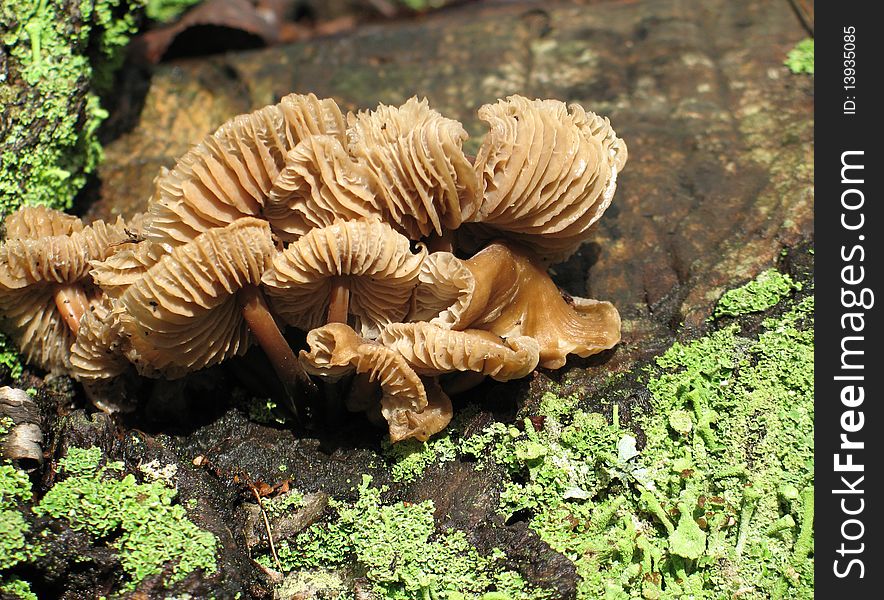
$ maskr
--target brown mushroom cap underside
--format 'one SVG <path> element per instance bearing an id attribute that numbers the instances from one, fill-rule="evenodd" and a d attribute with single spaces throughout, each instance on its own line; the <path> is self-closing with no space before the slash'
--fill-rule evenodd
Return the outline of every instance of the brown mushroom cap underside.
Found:
<path id="1" fill-rule="evenodd" d="M 308 373 L 334 381 L 350 373 L 367 374 L 370 381 L 379 383 L 385 397 L 392 397 L 398 406 L 420 412 L 427 406 L 427 397 L 421 380 L 400 354 L 378 343 L 362 338 L 350 327 L 342 323 L 330 323 L 307 333 L 307 341 L 310 351 L 300 351 L 300 360 Z"/>
<path id="2" fill-rule="evenodd" d="M 301 351 L 300 360 L 308 372 L 334 381 L 350 373 L 366 375 L 369 382 L 378 381 L 382 391 L 380 403 L 381 413 L 387 422 L 391 441 L 396 442 L 412 437 L 424 441 L 447 426 L 452 416 L 451 402 L 434 380 L 420 378 L 400 353 L 381 344 L 359 337 L 353 329 L 343 323 L 331 323 L 308 332 L 307 341 L 310 351 Z M 369 407 L 364 398 L 348 399 L 348 405 L 357 405 Z M 359 390 L 364 394 L 366 389 L 360 385 Z"/>
<path id="3" fill-rule="evenodd" d="M 243 218 L 226 227 L 209 230 L 187 244 L 177 247 L 149 269 L 120 296 L 114 307 L 128 338 L 129 358 L 143 374 L 176 378 L 189 372 L 213 365 L 245 352 L 251 342 L 251 336 L 235 293 L 245 286 L 260 284 L 262 274 L 270 265 L 274 249 L 269 226 L 264 220 Z"/>
<path id="4" fill-rule="evenodd" d="M 149 240 L 143 240 L 137 243 L 127 244 L 114 254 L 101 261 L 91 261 L 91 267 L 90 273 L 95 284 L 99 286 L 105 294 L 117 298 L 123 294 L 128 287 L 144 276 L 145 272 L 171 252 L 172 248 L 166 245 L 153 242 Z"/>
<path id="5" fill-rule="evenodd" d="M 126 339 L 118 314 L 113 313 L 109 298 L 105 298 L 103 302 L 98 303 L 81 319 L 81 325 L 70 351 L 70 375 L 79 381 L 90 381 L 115 377 L 123 373 L 130 365 L 125 355 Z"/>
<path id="6" fill-rule="evenodd" d="M 624 168 L 627 158 L 626 144 L 617 137 L 607 120 L 574 104 L 569 107 L 557 100 L 532 100 L 519 96 L 480 107 L 479 115 L 490 127 L 475 162 L 482 200 L 475 214 L 468 219 L 472 224 L 470 233 L 484 239 L 498 237 L 501 230 L 533 249 L 547 263 L 563 261 L 578 248 L 613 199 L 617 174 Z"/>
<path id="7" fill-rule="evenodd" d="M 388 221 L 414 240 L 433 234 L 442 235 L 444 229 L 455 229 L 477 209 L 477 178 L 472 166 L 462 151 L 462 143 L 468 136 L 461 123 L 444 117 L 429 107 L 425 99 L 420 101 L 413 97 L 400 107 L 380 106 L 374 111 L 348 115 L 347 150 L 366 170 Z"/>
<path id="8" fill-rule="evenodd" d="M 69 351 L 76 337 L 58 309 L 60 298 L 69 297 L 71 302 L 84 304 L 77 309 L 85 313 L 96 294 L 88 275 L 90 260 L 104 259 L 130 238 L 125 221 L 119 219 L 111 225 L 98 221 L 73 233 L 48 236 L 37 239 L 16 238 L 7 240 L 0 248 L 0 312 L 3 330 L 15 340 L 27 361 L 53 372 L 66 372 L 69 368 Z"/>
<path id="9" fill-rule="evenodd" d="M 66 235 L 83 230 L 84 225 L 78 217 L 40 205 L 36 206 L 25 206 L 20 208 L 7 216 L 4 221 L 6 239 L 32 239 L 60 235 Z"/>
<path id="10" fill-rule="evenodd" d="M 302 140 L 286 157 L 286 165 L 275 182 L 268 195 L 263 214 L 269 220 L 281 239 L 288 241 L 294 240 L 315 228 L 328 226 L 339 220 L 354 220 L 367 217 L 386 220 L 381 197 L 374 192 L 367 168 L 351 157 L 338 137 L 326 135 L 315 135 Z"/>
<path id="11" fill-rule="evenodd" d="M 506 339 L 516 336 L 528 336 L 539 342 L 539 365 L 545 368 L 559 368 L 564 365 L 568 354 L 585 357 L 613 347 L 620 340 L 620 317 L 615 307 L 608 302 L 577 298 L 570 303 L 566 301 L 543 267 L 530 251 L 508 243 L 494 242 L 468 260 L 460 261 L 472 274 L 472 278 L 467 277 L 458 296 L 449 296 L 450 305 L 431 323 L 458 330 L 470 328 L 486 330 Z M 426 313 L 434 308 L 439 309 L 443 300 L 421 292 L 420 287 L 430 284 L 421 282 L 415 297 L 429 298 L 434 304 L 417 310 Z M 458 282 L 449 281 L 449 288 Z M 450 263 L 459 260 L 452 257 Z M 457 270 L 460 277 L 463 270 Z"/>
<path id="12" fill-rule="evenodd" d="M 357 221 L 341 221 L 327 227 L 312 230 L 273 258 L 273 266 L 262 278 L 275 313 L 291 325 L 308 331 L 325 324 L 332 287 L 336 282 L 349 288 L 351 313 L 355 328 L 363 337 L 374 338 L 385 324 L 402 320 L 409 309 L 410 300 L 425 253 L 412 254 L 409 240 L 396 232 L 388 225 L 379 221 L 366 219 Z"/>
<path id="13" fill-rule="evenodd" d="M 538 363 L 540 349 L 537 341 L 529 337 L 514 335 L 505 340 L 488 331 L 473 329 L 459 331 L 448 329 L 424 322 L 410 323 L 394 323 L 384 328 L 378 341 L 402 355 L 419 375 L 436 375 L 455 372 L 473 372 L 489 376 L 498 381 L 506 381 L 523 377 L 535 369 Z"/>
<path id="14" fill-rule="evenodd" d="M 184 155 L 171 171 L 162 171 L 156 181 L 156 190 L 149 203 L 149 214 L 146 234 L 149 239 L 174 245 L 186 243 L 204 231 L 229 224 L 244 216 L 260 216 L 267 196 L 285 164 L 287 153 L 306 137 L 319 134 L 329 134 L 343 139 L 345 124 L 340 108 L 330 99 L 319 100 L 312 94 L 306 95 L 292 94 L 283 98 L 279 104 L 268 106 L 249 114 L 238 116 L 226 122 L 215 132 Z"/>
<path id="15" fill-rule="evenodd" d="M 424 378 L 424 384 L 427 394 L 427 405 L 421 412 L 399 407 L 396 403 L 382 401 L 382 413 L 388 424 L 390 440 L 393 443 L 411 438 L 426 442 L 431 436 L 447 427 L 453 417 L 453 407 L 450 399 L 441 388 L 436 380 Z"/>

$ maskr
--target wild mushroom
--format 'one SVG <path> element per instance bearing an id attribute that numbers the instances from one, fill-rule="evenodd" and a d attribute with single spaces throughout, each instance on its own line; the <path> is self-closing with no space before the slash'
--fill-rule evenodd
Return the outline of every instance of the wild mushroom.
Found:
<path id="1" fill-rule="evenodd" d="M 38 237 L 9 237 L 0 248 L 0 312 L 3 328 L 17 343 L 26 360 L 50 371 L 67 371 L 69 364 L 69 350 L 83 318 L 97 295 L 88 276 L 90 260 L 104 258 L 114 252 L 118 245 L 131 239 L 125 223 L 121 218 L 111 226 L 99 220 L 86 228 L 62 213 L 54 215 L 28 210 L 29 215 L 13 215 L 7 231 L 13 235 L 33 235 Z"/>
<path id="2" fill-rule="evenodd" d="M 268 222 L 253 218 L 242 218 L 224 228 L 210 229 L 187 244 L 177 247 L 151 267 L 118 298 L 115 308 L 126 336 L 131 359 L 143 374 L 161 374 L 173 378 L 219 363 L 233 356 L 243 354 L 254 339 L 261 345 L 283 383 L 294 397 L 299 387 L 310 390 L 312 384 L 276 324 L 258 287 L 275 251 Z"/>
<path id="3" fill-rule="evenodd" d="M 412 313 L 425 317 L 434 311 L 438 314 L 429 323 L 456 330 L 482 329 L 508 340 L 515 336 L 529 336 L 539 343 L 539 366 L 555 369 L 564 365 L 567 355 L 573 353 L 583 358 L 613 347 L 620 340 L 620 319 L 617 310 L 608 302 L 577 298 L 566 301 L 537 258 L 529 251 L 512 244 L 496 242 L 489 245 L 470 259 L 462 261 L 447 253 L 434 253 L 427 261 L 431 266 L 423 270 L 415 298 L 424 305 L 415 307 Z M 425 288 L 434 286 L 439 280 L 450 295 L 446 297 L 429 293 Z"/>
<path id="4" fill-rule="evenodd" d="M 35 239 L 49 236 L 66 235 L 83 230 L 84 225 L 78 217 L 40 205 L 36 206 L 24 206 L 7 216 L 4 222 L 6 239 Z"/>
<path id="5" fill-rule="evenodd" d="M 286 164 L 269 192 L 263 213 L 282 240 L 293 241 L 315 228 L 328 226 L 339 220 L 353 220 L 370 217 L 383 220 L 384 212 L 382 204 L 372 188 L 368 172 L 364 164 L 357 162 L 349 155 L 338 137 L 329 135 L 315 135 L 303 139 L 286 157 Z"/>
<path id="6" fill-rule="evenodd" d="M 330 226 L 312 230 L 273 258 L 273 267 L 265 273 L 262 280 L 275 312 L 289 324 L 307 331 L 329 322 L 347 323 L 352 314 L 355 329 L 365 338 L 374 338 L 387 323 L 401 320 L 408 311 L 410 299 L 425 251 L 413 255 L 408 239 L 397 233 L 388 225 L 376 220 L 365 219 L 356 221 L 340 221 Z"/>
<path id="7" fill-rule="evenodd" d="M 231 119 L 182 157 L 171 171 L 162 170 L 156 181 L 156 190 L 150 202 L 147 230 L 148 239 L 176 246 L 188 242 L 204 231 L 229 224 L 242 217 L 261 216 L 264 203 L 277 177 L 285 165 L 287 153 L 302 139 L 308 136 L 322 134 L 338 135 L 342 140 L 345 127 L 342 113 L 332 99 L 319 100 L 312 94 L 306 95 L 290 94 L 274 105 Z"/>
<path id="8" fill-rule="evenodd" d="M 374 111 L 348 115 L 347 150 L 367 171 L 373 189 L 383 203 L 386 220 L 414 240 L 429 236 L 443 236 L 445 232 L 456 229 L 477 207 L 477 179 L 472 166 L 462 150 L 462 143 L 468 136 L 461 123 L 444 117 L 428 106 L 426 99 L 419 101 L 413 97 L 400 107 L 380 106 Z"/>
<path id="9" fill-rule="evenodd" d="M 591 226 L 599 219 L 612 200 L 618 175 L 627 161 L 626 145 L 614 132 L 607 119 L 586 111 L 577 104 L 571 104 L 569 113 L 564 103 L 556 100 L 529 100 L 520 96 L 512 96 L 495 104 L 484 105 L 478 111 L 481 119 L 491 126 L 474 163 L 482 199 L 477 211 L 466 220 L 473 222 L 472 231 L 484 239 L 499 237 L 501 232 L 531 248 L 547 264 L 562 261 L 574 252 L 585 239 Z"/>
<path id="10" fill-rule="evenodd" d="M 539 345 L 533 338 L 525 336 L 512 336 L 504 340 L 489 331 L 470 329 L 461 331 L 448 329 L 424 322 L 391 324 L 383 329 L 378 339 L 380 343 L 402 355 L 418 374 L 429 376 L 455 372 L 476 372 L 502 382 L 523 377 L 536 368 L 539 358 Z"/>
<path id="11" fill-rule="evenodd" d="M 431 435 L 443 429 L 451 419 L 452 411 L 450 401 L 436 385 L 431 384 L 429 396 L 422 380 L 398 352 L 381 344 L 360 337 L 353 329 L 342 323 L 330 323 L 308 332 L 307 341 L 310 351 L 301 351 L 300 359 L 309 373 L 334 381 L 354 372 L 365 377 L 366 382 L 378 382 L 382 391 L 380 403 L 381 413 L 388 423 L 391 441 L 395 442 L 412 437 L 425 441 Z M 366 391 L 363 386 L 354 386 L 347 406 L 371 409 L 371 405 L 363 402 L 363 398 L 351 398 L 357 395 L 364 395 Z"/>

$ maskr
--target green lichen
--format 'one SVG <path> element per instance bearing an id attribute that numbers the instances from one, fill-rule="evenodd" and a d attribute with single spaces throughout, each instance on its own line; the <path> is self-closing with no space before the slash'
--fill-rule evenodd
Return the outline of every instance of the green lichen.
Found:
<path id="1" fill-rule="evenodd" d="M 726 292 L 720 300 L 714 313 L 714 317 L 729 316 L 736 316 L 756 312 L 761 312 L 775 305 L 788 295 L 794 290 L 801 290 L 801 285 L 793 281 L 788 275 L 782 274 L 773 268 L 761 273 L 752 281 L 741 287 Z"/>
<path id="2" fill-rule="evenodd" d="M 578 599 L 679 598 L 689 596 L 699 600 L 726 598 L 811 598 L 813 594 L 813 366 L 812 295 L 793 306 L 782 317 L 765 319 L 757 339 L 743 335 L 735 323 L 689 343 L 676 343 L 654 362 L 647 385 L 653 406 L 639 421 L 646 443 L 639 451 L 634 434 L 621 428 L 615 409 L 610 420 L 598 413 L 581 410 L 578 398 L 545 394 L 538 407 L 542 419 L 525 419 L 520 428 L 497 423 L 459 443 L 462 454 L 478 457 L 478 469 L 493 460 L 512 475 L 502 484 L 500 511 L 528 515 L 530 527 L 552 547 L 573 561 L 580 577 Z M 768 275 L 724 298 L 727 309 L 760 310 L 782 300 L 798 287 L 785 277 Z"/>
<path id="3" fill-rule="evenodd" d="M 40 553 L 39 548 L 28 543 L 28 534 L 30 527 L 20 509 L 22 504 L 30 501 L 32 495 L 30 482 L 27 474 L 7 464 L 0 464 L 0 589 L 8 585 L 20 585 L 11 580 L 6 582 L 2 572 L 21 563 L 26 562 Z"/>
<path id="4" fill-rule="evenodd" d="M 290 491 L 272 498 L 262 500 L 262 506 L 266 514 L 270 517 L 275 517 L 294 510 L 304 505 L 304 496 L 298 490 L 290 490 Z"/>
<path id="5" fill-rule="evenodd" d="M 392 464 L 391 469 L 393 480 L 397 482 L 408 483 L 415 481 L 431 464 L 449 462 L 455 460 L 457 453 L 457 448 L 451 437 L 450 430 L 440 436 L 426 442 L 422 442 L 412 439 L 394 444 L 385 443 L 383 453 Z"/>
<path id="6" fill-rule="evenodd" d="M 798 43 L 788 54 L 784 63 L 794 74 L 806 73 L 812 75 L 814 74 L 814 40 L 811 38 L 806 38 Z"/>
<path id="7" fill-rule="evenodd" d="M 16 577 L 12 577 L 7 581 L 0 580 L 0 593 L 6 597 L 17 598 L 21 600 L 38 600 L 38 597 L 32 591 L 29 583 Z"/>
<path id="8" fill-rule="evenodd" d="M 99 448 L 72 448 L 58 466 L 66 478 L 54 485 L 33 510 L 37 514 L 66 520 L 73 529 L 87 531 L 96 543 L 105 543 L 119 553 L 121 564 L 127 576 L 124 589 L 132 589 L 144 578 L 162 573 L 166 565 L 171 568 L 169 582 L 178 581 L 198 568 L 209 574 L 216 570 L 215 553 L 217 540 L 211 533 L 201 530 L 189 520 L 183 507 L 173 503 L 177 492 L 160 482 L 138 483 L 133 475 L 118 476 L 124 465 L 113 461 L 102 466 L 102 454 Z"/>
<path id="9" fill-rule="evenodd" d="M 331 502 L 337 517 L 326 523 L 313 525 L 290 542 L 283 541 L 276 550 L 284 570 L 333 570 L 339 567 L 349 567 L 368 580 L 380 597 L 390 599 L 410 599 L 435 598 L 453 600 L 457 598 L 479 598 L 488 592 L 502 593 L 511 598 L 535 598 L 540 596 L 530 589 L 519 574 L 502 568 L 503 553 L 496 552 L 489 556 L 481 556 L 461 531 L 436 532 L 433 516 L 434 507 L 431 501 L 413 504 L 401 502 L 386 504 L 381 501 L 382 488 L 371 487 L 371 477 L 365 476 L 358 489 L 358 499 L 352 504 L 336 501 Z M 258 558 L 262 564 L 273 567 L 273 561 L 268 555 Z"/>
<path id="10" fill-rule="evenodd" d="M 109 88 L 111 74 L 122 58 L 121 49 L 135 30 L 136 16 L 143 3 L 118 0 L 83 0 L 79 5 L 49 0 L 11 0 L 0 5 L 0 23 L 4 24 L 0 41 L 8 50 L 7 70 L 0 86 L 0 104 L 5 112 L 0 134 L 0 213 L 7 213 L 22 204 L 46 204 L 60 208 L 69 207 L 75 195 L 83 186 L 89 173 L 93 172 L 102 156 L 96 133 L 107 114 L 93 89 Z"/>

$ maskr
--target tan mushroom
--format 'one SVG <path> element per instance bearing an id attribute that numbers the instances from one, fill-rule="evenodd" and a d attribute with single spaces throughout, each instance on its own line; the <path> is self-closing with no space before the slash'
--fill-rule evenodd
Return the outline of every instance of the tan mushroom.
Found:
<path id="1" fill-rule="evenodd" d="M 444 428 L 452 418 L 451 402 L 434 381 L 421 380 L 399 352 L 380 344 L 360 337 L 353 329 L 342 323 L 330 323 L 308 332 L 307 341 L 310 351 L 301 351 L 300 358 L 309 373 L 334 381 L 354 372 L 365 377 L 365 381 L 378 383 L 382 389 L 381 412 L 388 424 L 391 442 L 395 442 L 412 437 L 423 441 Z M 347 405 L 371 408 L 360 399 L 350 399 Z M 351 393 L 366 394 L 366 387 L 359 385 Z"/>
<path id="2" fill-rule="evenodd" d="M 319 100 L 312 94 L 306 95 L 290 94 L 278 103 L 230 120 L 183 156 L 171 171 L 162 171 L 156 181 L 156 190 L 150 202 L 147 235 L 152 241 L 178 245 L 188 242 L 201 233 L 215 227 L 222 227 L 244 216 L 261 216 L 264 203 L 276 179 L 285 165 L 286 155 L 301 140 L 308 136 L 320 134 L 338 135 L 342 140 L 345 127 L 341 111 L 332 99 Z"/>
<path id="3" fill-rule="evenodd" d="M 468 220 L 482 225 L 472 231 L 487 239 L 500 236 L 501 231 L 533 249 L 545 263 L 563 261 L 576 250 L 613 199 L 618 173 L 624 168 L 627 158 L 626 144 L 612 131 L 609 121 L 572 103 L 569 113 L 564 103 L 556 100 L 532 100 L 519 96 L 512 96 L 495 104 L 485 105 L 479 109 L 479 117 L 491 126 L 474 163 L 483 199 L 478 209 Z"/>
<path id="4" fill-rule="evenodd" d="M 505 340 L 491 332 L 477 329 L 457 331 L 424 322 L 391 324 L 383 329 L 378 339 L 380 343 L 402 355 L 418 374 L 428 376 L 457 372 L 473 372 L 488 376 L 500 382 L 523 377 L 535 369 L 539 359 L 539 345 L 533 338 L 525 336 L 511 336 Z"/>
<path id="5" fill-rule="evenodd" d="M 291 325 L 307 331 L 329 322 L 347 323 L 351 314 L 354 327 L 363 337 L 374 338 L 385 324 L 401 320 L 408 311 L 411 296 L 425 252 L 411 253 L 409 240 L 382 222 L 366 219 L 357 221 L 341 221 L 327 227 L 312 230 L 273 258 L 273 268 L 266 272 L 262 281 L 276 313 Z"/>
<path id="6" fill-rule="evenodd" d="M 264 210 L 264 215 L 282 239 L 288 241 L 294 240 L 315 228 L 328 226 L 339 220 L 354 220 L 366 217 L 374 217 L 380 221 L 384 215 L 382 204 L 372 189 L 368 171 L 364 164 L 358 163 L 349 155 L 338 137 L 327 135 L 316 135 L 304 139 L 287 155 L 285 167 L 275 181 L 269 193 Z"/>
<path id="7" fill-rule="evenodd" d="M 7 216 L 4 222 L 6 239 L 35 239 L 49 236 L 66 235 L 83 230 L 84 225 L 78 217 L 40 205 L 36 206 L 24 206 Z"/>
<path id="8" fill-rule="evenodd" d="M 462 144 L 468 135 L 459 122 L 444 117 L 428 106 L 427 101 L 412 98 L 400 107 L 380 106 L 374 111 L 348 115 L 347 150 L 367 171 L 373 189 L 382 203 L 386 221 L 413 239 L 434 235 L 442 236 L 444 231 L 458 228 L 464 220 L 477 209 L 477 180 L 471 164 L 462 151 Z"/>
<path id="9" fill-rule="evenodd" d="M 233 356 L 243 354 L 254 339 L 262 346 L 280 378 L 295 397 L 297 389 L 312 384 L 273 319 L 258 287 L 275 251 L 268 222 L 253 218 L 242 218 L 227 227 L 209 230 L 163 257 L 127 288 L 116 302 L 116 312 L 126 335 L 130 358 L 142 373 L 177 378 L 189 372 L 217 364 Z"/>
<path id="10" fill-rule="evenodd" d="M 515 336 L 528 336 L 539 342 L 539 363 L 542 367 L 555 369 L 564 365 L 568 353 L 585 357 L 613 347 L 620 340 L 620 319 L 617 310 L 608 302 L 577 298 L 566 301 L 536 257 L 530 252 L 515 245 L 495 242 L 467 260 L 461 261 L 450 255 L 446 257 L 431 255 L 434 265 L 448 264 L 449 268 L 425 269 L 415 295 L 418 301 L 423 300 L 427 304 L 413 308 L 413 314 L 425 316 L 435 310 L 439 311 L 432 324 L 457 330 L 480 329 L 488 331 L 508 340 Z M 422 288 L 435 285 L 434 277 L 443 284 L 439 289 L 448 291 L 448 296 L 435 296 Z M 456 296 L 453 288 L 460 288 Z"/>
<path id="11" fill-rule="evenodd" d="M 14 216 L 11 228 L 14 236 L 37 234 L 36 238 L 14 237 L 7 239 L 0 248 L 0 312 L 3 328 L 16 342 L 27 361 L 53 372 L 66 372 L 69 366 L 69 350 L 83 318 L 98 296 L 88 275 L 90 260 L 107 258 L 120 245 L 131 239 L 125 223 L 121 218 L 111 226 L 99 220 L 87 227 L 80 228 L 78 221 L 62 216 L 45 221 L 34 218 L 35 212 L 27 216 Z M 69 231 L 61 234 L 47 235 L 59 231 Z"/>
<path id="12" fill-rule="evenodd" d="M 120 376 L 130 365 L 125 354 L 127 338 L 122 328 L 119 315 L 113 312 L 110 298 L 105 298 L 103 302 L 95 303 L 92 309 L 84 315 L 81 325 L 70 351 L 70 375 L 79 381 L 88 382 Z"/>

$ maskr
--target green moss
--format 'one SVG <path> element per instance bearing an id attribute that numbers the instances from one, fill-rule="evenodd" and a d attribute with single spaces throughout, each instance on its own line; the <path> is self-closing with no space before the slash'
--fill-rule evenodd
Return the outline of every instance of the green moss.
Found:
<path id="1" fill-rule="evenodd" d="M 118 0 L 83 0 L 77 7 L 50 0 L 9 0 L 0 6 L 0 22 L 7 25 L 0 41 L 8 50 L 8 72 L 4 85 L 0 87 L 0 105 L 4 106 L 3 142 L 0 160 L 0 213 L 7 213 L 22 204 L 42 203 L 60 208 L 69 207 L 74 197 L 101 159 L 101 149 L 96 136 L 97 128 L 107 115 L 93 91 L 93 85 L 109 87 L 110 75 L 121 59 L 120 50 L 135 30 L 135 17 L 143 3 Z"/>
<path id="2" fill-rule="evenodd" d="M 807 297 L 778 319 L 766 319 L 756 340 L 742 335 L 734 324 L 689 343 L 675 344 L 654 362 L 647 384 L 653 406 L 639 421 L 647 442 L 639 452 L 634 434 L 621 428 L 615 410 L 610 421 L 600 414 L 582 410 L 576 397 L 561 398 L 550 392 L 541 399 L 538 412 L 544 419 L 525 419 L 521 429 L 497 423 L 459 443 L 462 453 L 480 458 L 477 468 L 491 460 L 506 468 L 512 476 L 502 483 L 500 510 L 505 514 L 528 514 L 530 527 L 555 549 L 573 561 L 580 577 L 578 599 L 676 598 L 717 599 L 738 595 L 742 598 L 812 598 L 813 592 L 812 568 L 813 410 L 813 297 Z M 770 273 L 722 299 L 728 314 L 768 307 L 798 287 L 782 275 Z"/>
<path id="3" fill-rule="evenodd" d="M 0 365 L 5 366 L 9 371 L 9 377 L 12 379 L 18 379 L 21 375 L 23 371 L 23 367 L 21 363 L 21 358 L 17 350 L 4 334 L 0 333 Z"/>
<path id="4" fill-rule="evenodd" d="M 727 316 L 737 316 L 750 313 L 763 311 L 775 305 L 787 296 L 794 290 L 801 290 L 801 285 L 795 282 L 787 275 L 782 274 L 773 268 L 761 273 L 752 281 L 741 287 L 729 291 L 724 294 L 718 304 L 714 313 L 714 317 Z"/>
<path id="5" fill-rule="evenodd" d="M 263 510 L 271 517 L 277 516 L 301 507 L 304 503 L 304 496 L 298 490 L 290 490 L 290 491 L 270 499 L 266 499 L 262 501 Z"/>
<path id="6" fill-rule="evenodd" d="M 197 568 L 212 574 L 216 570 L 215 553 L 217 540 L 211 533 L 201 530 L 189 520 L 183 507 L 173 503 L 177 492 L 159 482 L 138 483 L 132 474 L 120 478 L 117 473 L 123 466 L 115 461 L 101 466 L 102 456 L 100 449 L 93 447 L 86 449 L 72 448 L 66 457 L 60 461 L 60 471 L 67 477 L 54 485 L 34 509 L 34 513 L 67 520 L 72 528 L 88 532 L 96 543 L 106 543 L 119 552 L 121 564 L 127 576 L 125 589 L 132 589 L 144 578 L 162 573 L 167 564 L 171 567 L 170 581 L 178 581 Z"/>
<path id="7" fill-rule="evenodd" d="M 501 568 L 502 553 L 481 556 L 461 531 L 436 532 L 433 516 L 434 505 L 430 500 L 415 504 L 400 502 L 385 504 L 380 499 L 384 490 L 370 485 L 371 478 L 364 475 L 355 504 L 332 501 L 337 516 L 331 522 L 313 525 L 291 542 L 282 542 L 277 552 L 285 570 L 328 570 L 340 566 L 350 566 L 370 582 L 379 596 L 390 599 L 435 598 L 445 599 L 481 597 L 485 592 L 502 592 L 513 598 L 536 597 L 518 573 Z M 265 556 L 258 561 L 271 567 L 272 558 Z"/>
<path id="8" fill-rule="evenodd" d="M 814 75 L 814 40 L 811 38 L 806 38 L 798 43 L 788 54 L 784 63 L 792 72 L 796 74 L 805 73 Z"/>

